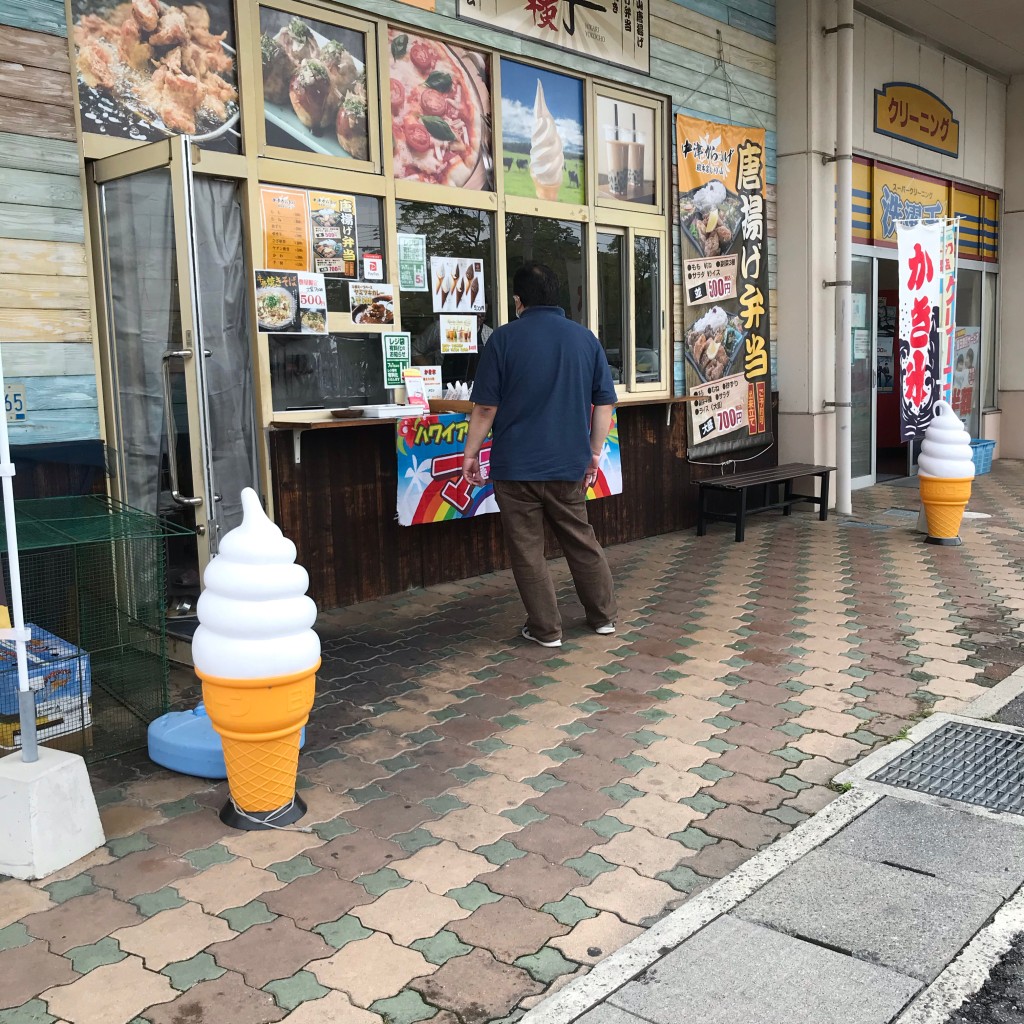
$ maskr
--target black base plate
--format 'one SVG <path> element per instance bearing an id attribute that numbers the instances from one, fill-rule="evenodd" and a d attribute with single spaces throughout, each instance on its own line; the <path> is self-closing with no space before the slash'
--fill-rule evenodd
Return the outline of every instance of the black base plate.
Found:
<path id="1" fill-rule="evenodd" d="M 246 812 L 247 816 L 239 812 L 230 797 L 221 810 L 219 816 L 222 822 L 230 827 L 240 830 L 250 831 L 269 830 L 273 828 L 291 825 L 303 817 L 308 807 L 297 793 L 288 811 L 283 813 L 279 810 L 266 812 Z M 272 820 L 272 824 L 266 823 L 268 819 Z"/>
<path id="2" fill-rule="evenodd" d="M 962 544 L 962 540 L 958 537 L 952 538 L 934 538 L 929 535 L 926 539 L 926 543 L 944 546 L 958 546 Z"/>

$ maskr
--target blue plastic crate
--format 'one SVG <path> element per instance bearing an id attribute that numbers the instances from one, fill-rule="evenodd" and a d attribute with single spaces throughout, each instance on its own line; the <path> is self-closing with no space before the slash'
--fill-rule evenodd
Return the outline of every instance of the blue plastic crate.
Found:
<path id="1" fill-rule="evenodd" d="M 971 440 L 972 456 L 975 467 L 975 475 L 981 475 L 989 473 L 991 470 L 993 451 L 996 443 L 994 440 L 983 440 Z"/>

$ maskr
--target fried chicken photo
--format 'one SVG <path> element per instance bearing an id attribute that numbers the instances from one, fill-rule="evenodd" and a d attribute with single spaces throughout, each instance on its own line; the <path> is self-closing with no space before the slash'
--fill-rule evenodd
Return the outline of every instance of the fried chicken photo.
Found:
<path id="1" fill-rule="evenodd" d="M 97 12 L 82 13 L 74 27 L 78 71 L 85 86 L 104 90 L 144 122 L 151 115 L 158 117 L 168 131 L 192 135 L 198 134 L 197 119 L 223 124 L 230 117 L 229 104 L 237 103 L 233 57 L 223 46 L 227 33 L 211 33 L 209 12 L 203 4 L 180 5 L 156 0 L 131 0 Z"/>

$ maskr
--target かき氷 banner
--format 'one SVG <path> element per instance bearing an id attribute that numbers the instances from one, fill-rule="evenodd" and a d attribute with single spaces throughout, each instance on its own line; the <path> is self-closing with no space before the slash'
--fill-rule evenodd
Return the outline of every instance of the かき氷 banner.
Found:
<path id="1" fill-rule="evenodd" d="M 396 426 L 396 440 L 398 479 L 397 500 L 398 522 L 404 526 L 438 522 L 498 512 L 491 483 L 478 488 L 462 479 L 462 462 L 469 424 L 469 415 L 462 413 L 403 418 Z M 597 481 L 586 493 L 589 500 L 623 492 L 617 421 L 613 416 L 612 425 L 602 451 Z M 490 454 L 490 437 L 480 451 L 480 461 L 486 475 Z"/>
<path id="2" fill-rule="evenodd" d="M 684 327 L 683 354 L 690 429 L 689 456 L 714 455 L 771 441 L 769 296 L 766 212 L 766 153 L 765 130 L 719 124 L 677 114 L 676 137 L 684 296 Z"/>
<path id="3" fill-rule="evenodd" d="M 944 254 L 943 247 L 945 224 L 939 220 L 925 223 L 901 223 L 898 228 L 900 405 L 901 442 L 920 438 L 932 420 L 935 403 L 942 397 L 943 382 L 944 342 L 942 327 L 944 287 Z"/>

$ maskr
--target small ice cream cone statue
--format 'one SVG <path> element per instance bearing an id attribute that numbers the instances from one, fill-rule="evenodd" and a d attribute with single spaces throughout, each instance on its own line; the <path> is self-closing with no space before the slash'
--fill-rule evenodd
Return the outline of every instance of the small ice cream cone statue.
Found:
<path id="1" fill-rule="evenodd" d="M 530 172 L 538 199 L 557 201 L 563 183 L 564 161 L 564 146 L 555 121 L 547 107 L 542 84 L 538 78 L 535 101 L 533 130 L 531 135 Z"/>
<path id="2" fill-rule="evenodd" d="M 957 415 L 945 401 L 939 401 L 936 405 L 933 420 L 926 430 L 918 463 L 920 492 L 928 526 L 927 543 L 945 545 L 960 545 L 959 528 L 970 496 L 975 469 L 970 444 L 970 437 Z"/>
<path id="3" fill-rule="evenodd" d="M 259 829 L 293 823 L 305 813 L 305 806 L 295 791 L 300 735 L 312 708 L 316 672 L 320 663 L 320 640 L 312 628 L 318 611 L 306 592 L 309 580 L 305 568 L 295 564 L 295 547 L 265 515 L 256 492 L 248 488 L 242 491 L 243 522 L 221 540 L 219 553 L 207 567 L 197 612 L 200 623 L 193 640 L 192 651 L 196 673 L 202 681 L 204 703 L 212 723 L 222 739 L 231 797 L 220 814 L 224 822 L 242 829 Z"/>

